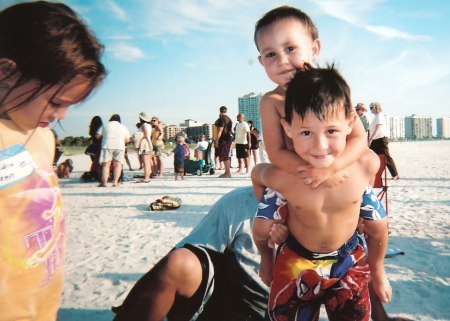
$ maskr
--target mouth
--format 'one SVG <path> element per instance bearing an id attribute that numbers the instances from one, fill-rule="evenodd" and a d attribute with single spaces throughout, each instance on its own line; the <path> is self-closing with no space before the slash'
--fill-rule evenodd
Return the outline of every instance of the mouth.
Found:
<path id="1" fill-rule="evenodd" d="M 49 127 L 50 123 L 46 122 L 39 122 L 38 127 L 44 128 Z"/>
<path id="2" fill-rule="evenodd" d="M 328 156 L 326 154 L 324 155 L 311 155 L 311 157 L 318 160 L 324 159 Z"/>
<path id="3" fill-rule="evenodd" d="M 294 69 L 287 69 L 289 70 L 285 70 L 280 73 L 282 75 L 284 75 L 292 73 L 292 72 L 296 70 Z"/>

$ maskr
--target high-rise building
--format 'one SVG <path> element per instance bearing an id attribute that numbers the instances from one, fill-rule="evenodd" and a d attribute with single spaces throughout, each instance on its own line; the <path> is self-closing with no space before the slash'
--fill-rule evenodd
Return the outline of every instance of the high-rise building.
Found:
<path id="1" fill-rule="evenodd" d="M 401 139 L 405 138 L 405 119 L 404 117 L 394 116 L 386 116 L 386 123 L 387 127 L 388 137 L 395 140 L 396 139 Z"/>
<path id="2" fill-rule="evenodd" d="M 178 125 L 170 125 L 165 128 L 166 138 L 174 138 L 181 132 L 186 133 L 190 140 L 194 142 L 198 141 L 200 134 L 204 134 L 207 140 L 212 137 L 212 125 L 207 123 L 200 123 L 197 121 L 191 119 L 187 119 L 182 123 Z"/>
<path id="3" fill-rule="evenodd" d="M 433 136 L 432 117 L 423 117 L 419 116 L 412 114 L 414 115 L 405 118 L 405 138 L 413 140 L 427 138 L 432 138 Z"/>
<path id="4" fill-rule="evenodd" d="M 436 137 L 439 138 L 450 138 L 450 118 L 446 118 L 442 117 L 437 119 L 436 120 Z"/>
<path id="5" fill-rule="evenodd" d="M 244 114 L 246 121 L 252 120 L 255 128 L 261 130 L 261 121 L 259 111 L 259 102 L 263 94 L 256 94 L 252 91 L 251 93 L 238 98 L 238 112 Z"/>

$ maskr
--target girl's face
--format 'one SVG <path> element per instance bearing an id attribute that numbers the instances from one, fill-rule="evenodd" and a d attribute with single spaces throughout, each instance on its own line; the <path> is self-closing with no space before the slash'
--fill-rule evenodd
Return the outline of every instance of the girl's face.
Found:
<path id="1" fill-rule="evenodd" d="M 57 119 L 65 119 L 68 107 L 79 102 L 85 97 L 92 86 L 88 79 L 81 75 L 77 75 L 69 84 L 62 86 L 56 85 L 46 90 L 44 89 L 37 93 L 35 98 L 29 101 L 26 101 L 40 84 L 37 80 L 31 80 L 19 87 L 14 89 L 8 97 L 1 108 L 0 113 L 6 112 L 7 116 L 19 127 L 24 130 L 31 130 L 40 127 L 48 127 L 51 123 Z M 18 104 L 20 106 L 15 108 Z"/>

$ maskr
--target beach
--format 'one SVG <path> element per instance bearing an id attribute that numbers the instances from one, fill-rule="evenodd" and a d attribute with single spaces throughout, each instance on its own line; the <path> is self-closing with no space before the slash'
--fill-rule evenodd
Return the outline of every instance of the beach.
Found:
<path id="1" fill-rule="evenodd" d="M 96 182 L 84 183 L 79 177 L 90 168 L 90 156 L 80 155 L 62 156 L 60 161 L 71 157 L 75 168 L 70 178 L 59 180 L 63 195 L 67 225 L 67 236 L 64 291 L 58 321 L 100 320 L 112 320 L 114 316 L 110 308 L 121 304 L 136 281 L 167 253 L 172 247 L 192 230 L 221 196 L 238 187 L 251 185 L 250 174 L 236 174 L 228 179 L 217 178 L 224 171 L 219 171 L 213 175 L 187 175 L 185 181 L 173 180 L 173 157 L 164 158 L 166 169 L 163 177 L 154 179 L 149 183 L 137 184 L 133 176 L 143 172 L 124 169 L 125 180 L 119 187 L 98 188 Z M 393 290 L 393 300 L 385 306 L 390 316 L 406 317 L 416 321 L 435 321 L 450 320 L 450 237 L 450 141 L 393 142 L 388 145 L 399 170 L 400 180 L 388 182 L 390 238 L 389 242 L 406 253 L 385 259 L 385 265 Z M 182 198 L 182 206 L 174 211 L 151 212 L 148 207 L 151 202 L 166 195 Z M 129 156 L 133 168 L 137 169 L 137 158 L 133 152 Z M 233 157 L 232 172 L 236 171 L 237 161 Z M 321 320 L 327 320 L 325 314 L 321 313 Z"/>

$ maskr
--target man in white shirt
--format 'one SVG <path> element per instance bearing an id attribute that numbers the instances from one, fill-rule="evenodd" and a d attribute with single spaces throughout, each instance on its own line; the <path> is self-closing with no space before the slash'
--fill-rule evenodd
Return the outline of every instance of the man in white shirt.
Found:
<path id="1" fill-rule="evenodd" d="M 236 156 L 238 160 L 239 168 L 236 173 L 244 173 L 244 166 L 247 174 L 249 169 L 248 166 L 248 151 L 250 147 L 250 141 L 251 143 L 250 134 L 250 128 L 248 124 L 244 121 L 245 117 L 243 113 L 239 113 L 237 117 L 238 122 L 235 127 L 235 136 Z"/>

